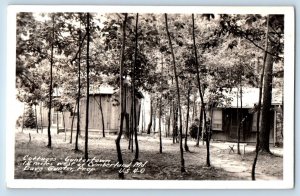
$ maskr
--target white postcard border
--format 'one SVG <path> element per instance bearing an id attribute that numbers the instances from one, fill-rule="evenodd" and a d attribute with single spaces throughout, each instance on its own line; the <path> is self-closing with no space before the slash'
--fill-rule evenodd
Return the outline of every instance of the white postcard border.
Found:
<path id="1" fill-rule="evenodd" d="M 245 6 L 241 7 L 237 6 L 82 6 L 64 5 L 54 6 L 22 5 L 8 6 L 7 51 L 8 49 L 7 64 L 7 100 L 6 155 L 6 179 L 7 187 L 12 188 L 78 188 L 125 189 L 221 189 L 290 189 L 294 187 L 294 173 L 295 169 L 294 156 L 294 98 L 295 94 L 294 89 L 294 59 L 295 45 L 294 41 L 295 35 L 295 29 L 294 8 L 290 6 Z M 15 100 L 15 71 L 16 53 L 15 49 L 16 45 L 16 13 L 21 12 L 101 12 L 110 13 L 121 12 L 136 13 L 134 12 L 145 13 L 206 13 L 251 14 L 251 13 L 264 14 L 285 14 L 285 27 L 284 64 L 284 133 L 283 180 L 273 181 L 207 181 L 185 180 L 83 180 L 38 180 L 14 179 L 14 156 L 15 140 L 14 131 L 8 130 L 14 130 L 15 120 L 11 114 L 15 111 L 14 98 Z"/>

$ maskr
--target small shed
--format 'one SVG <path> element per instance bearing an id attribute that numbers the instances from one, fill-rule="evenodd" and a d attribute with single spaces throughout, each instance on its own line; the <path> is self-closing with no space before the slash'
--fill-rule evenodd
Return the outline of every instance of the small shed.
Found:
<path id="1" fill-rule="evenodd" d="M 90 90 L 89 99 L 89 131 L 97 133 L 98 132 L 102 132 L 103 128 L 102 121 L 102 117 L 100 107 L 100 101 L 102 108 L 104 123 L 104 128 L 106 133 L 110 133 L 115 134 L 119 131 L 120 121 L 120 111 L 119 96 L 119 92 L 114 90 L 112 87 L 102 87 Z M 64 127 L 67 131 L 71 130 L 73 120 L 73 130 L 76 130 L 77 120 L 77 111 L 59 111 L 59 109 L 54 107 L 51 113 L 51 127 L 61 131 Z M 86 109 L 86 97 L 80 98 L 80 132 L 84 131 L 86 122 L 85 123 Z M 131 113 L 132 99 L 131 92 L 131 88 L 127 86 L 125 89 L 126 103 L 126 112 L 130 118 Z M 140 115 L 140 110 L 141 100 L 144 96 L 139 91 L 135 91 L 137 114 L 138 118 Z M 42 117 L 43 127 L 48 127 L 48 108 L 43 106 L 42 111 Z M 58 97 L 60 95 L 54 95 L 54 97 Z M 124 129 L 125 131 L 125 124 Z M 37 118 L 40 119 L 40 117 Z"/>

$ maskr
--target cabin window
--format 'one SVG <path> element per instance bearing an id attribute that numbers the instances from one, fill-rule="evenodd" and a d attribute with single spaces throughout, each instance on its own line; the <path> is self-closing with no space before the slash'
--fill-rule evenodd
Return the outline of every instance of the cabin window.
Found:
<path id="1" fill-rule="evenodd" d="M 215 110 L 213 111 L 212 126 L 212 130 L 215 130 L 222 131 L 222 110 Z"/>

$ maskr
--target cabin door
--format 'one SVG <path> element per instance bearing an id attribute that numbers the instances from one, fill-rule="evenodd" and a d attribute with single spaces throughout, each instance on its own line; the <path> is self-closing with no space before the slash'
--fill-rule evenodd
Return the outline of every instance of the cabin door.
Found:
<path id="1" fill-rule="evenodd" d="M 231 124 L 229 133 L 230 139 L 234 139 L 234 140 L 238 138 L 238 121 L 237 117 L 238 117 L 237 113 L 237 109 L 231 109 Z"/>

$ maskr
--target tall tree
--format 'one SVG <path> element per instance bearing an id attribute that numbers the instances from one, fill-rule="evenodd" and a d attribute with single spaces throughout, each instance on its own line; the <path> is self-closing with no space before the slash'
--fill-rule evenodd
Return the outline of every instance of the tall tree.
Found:
<path id="1" fill-rule="evenodd" d="M 277 37 L 278 32 L 283 33 L 283 16 L 277 15 L 270 15 L 269 18 L 270 22 L 268 23 L 270 31 L 267 35 L 269 38 L 269 45 L 267 49 L 265 69 L 265 73 L 263 77 L 263 96 L 261 113 L 262 119 L 261 118 L 260 141 L 260 150 L 270 153 L 269 143 L 271 124 L 271 117 L 270 119 L 271 111 L 272 94 L 273 78 L 273 65 L 276 59 L 274 55 L 279 50 L 277 45 L 281 44 L 280 43 L 280 37 Z"/>
<path id="2" fill-rule="evenodd" d="M 90 37 L 90 15 L 91 14 L 87 13 L 87 24 L 86 28 L 87 36 L 87 41 L 86 66 L 86 84 L 87 88 L 86 97 L 86 115 L 85 120 L 86 118 L 85 125 L 85 160 L 89 159 L 88 158 L 88 137 L 89 119 L 89 85 L 90 87 L 89 80 L 89 71 L 90 67 L 89 62 L 89 55 Z"/>
<path id="3" fill-rule="evenodd" d="M 187 108 L 186 121 L 186 125 L 185 138 L 185 142 L 184 147 L 186 152 L 189 152 L 189 148 L 187 143 L 188 133 L 189 125 L 188 127 L 189 121 L 189 115 L 190 103 L 190 99 L 191 83 L 190 85 L 191 81 L 189 79 L 188 83 L 187 92 L 188 90 L 187 97 Z"/>
<path id="4" fill-rule="evenodd" d="M 197 78 L 198 89 L 199 91 L 201 102 L 201 113 L 203 110 L 204 121 L 205 119 L 205 125 L 206 141 L 207 156 L 206 161 L 206 165 L 209 166 L 210 166 L 210 152 L 209 143 L 209 139 L 208 135 L 209 135 L 206 124 L 206 114 L 204 101 L 201 84 L 200 75 L 198 59 L 197 51 L 197 47 L 195 41 L 195 25 L 194 14 L 192 14 L 192 28 L 193 42 L 193 46 L 195 59 Z M 201 117 L 200 120 L 201 122 Z"/>
<path id="5" fill-rule="evenodd" d="M 179 121 L 180 125 L 179 125 L 180 143 L 180 150 L 181 168 L 181 172 L 186 172 L 184 164 L 183 150 L 182 141 L 182 117 L 180 99 L 180 94 L 178 77 L 176 68 L 176 64 L 175 57 L 172 44 L 170 33 L 168 27 L 168 20 L 166 12 L 165 14 L 165 23 L 167 35 L 169 43 L 169 46 L 171 51 L 173 68 L 175 79 L 177 92 L 177 96 L 178 108 Z"/>
<path id="6" fill-rule="evenodd" d="M 259 136 L 260 130 L 260 120 L 262 100 L 262 96 L 263 80 L 265 73 L 266 64 L 268 47 L 268 43 L 269 25 L 269 14 L 267 17 L 267 18 L 266 38 L 265 39 L 265 49 L 263 61 L 263 67 L 261 72 L 259 90 L 259 98 L 257 108 L 257 115 L 256 126 L 257 130 L 256 135 L 256 152 L 255 157 L 253 162 L 251 174 L 252 180 L 255 180 L 255 170 L 258 158 L 259 151 L 260 145 L 260 134 Z"/>
<path id="7" fill-rule="evenodd" d="M 75 151 L 79 151 L 78 142 L 80 131 L 80 109 L 81 91 L 81 52 L 82 44 L 84 39 L 82 40 L 81 24 L 79 30 L 78 48 L 78 82 L 78 87 L 77 102 L 77 121 L 76 130 L 75 147 Z M 79 17 L 81 16 L 80 14 Z"/>
<path id="8" fill-rule="evenodd" d="M 55 29 L 54 24 L 55 26 L 54 20 L 55 22 L 54 16 L 56 15 L 52 14 L 52 35 L 51 48 L 50 65 L 50 77 L 49 94 L 49 98 L 48 121 L 48 143 L 47 147 L 50 148 L 52 147 L 51 132 L 51 117 L 52 101 L 52 97 L 53 89 L 52 85 L 53 79 L 53 65 L 54 51 L 53 53 L 54 47 L 54 40 L 55 42 L 54 33 Z"/>
<path id="9" fill-rule="evenodd" d="M 133 96 L 132 94 L 133 101 L 133 111 L 134 127 L 135 145 L 135 156 L 134 161 L 138 161 L 139 155 L 138 134 L 137 136 L 137 112 L 136 105 L 135 86 L 136 80 L 135 75 L 137 67 L 137 62 L 138 44 L 138 19 L 139 15 L 137 12 L 136 17 L 135 34 L 135 47 L 134 58 L 133 75 L 133 80 L 132 84 L 133 88 Z"/>
<path id="10" fill-rule="evenodd" d="M 121 115 L 120 122 L 120 128 L 116 141 L 116 145 L 118 161 L 121 165 L 123 164 L 123 160 L 122 155 L 120 144 L 121 138 L 123 131 L 123 123 L 126 110 L 125 109 L 123 95 L 123 87 L 124 83 L 123 78 L 125 54 L 126 33 L 126 28 L 127 18 L 128 14 L 126 12 L 124 15 L 124 19 L 122 27 L 122 46 L 121 50 L 120 69 L 120 113 L 121 111 L 120 117 Z M 119 172 L 119 177 L 120 179 L 124 179 L 124 174 L 123 172 Z M 120 169 L 122 170 L 122 166 Z"/>
<path id="11" fill-rule="evenodd" d="M 152 126 L 152 122 L 153 110 L 153 105 L 152 98 L 150 98 L 150 113 L 149 117 L 150 115 L 150 120 L 147 127 L 147 134 L 150 134 Z"/>

